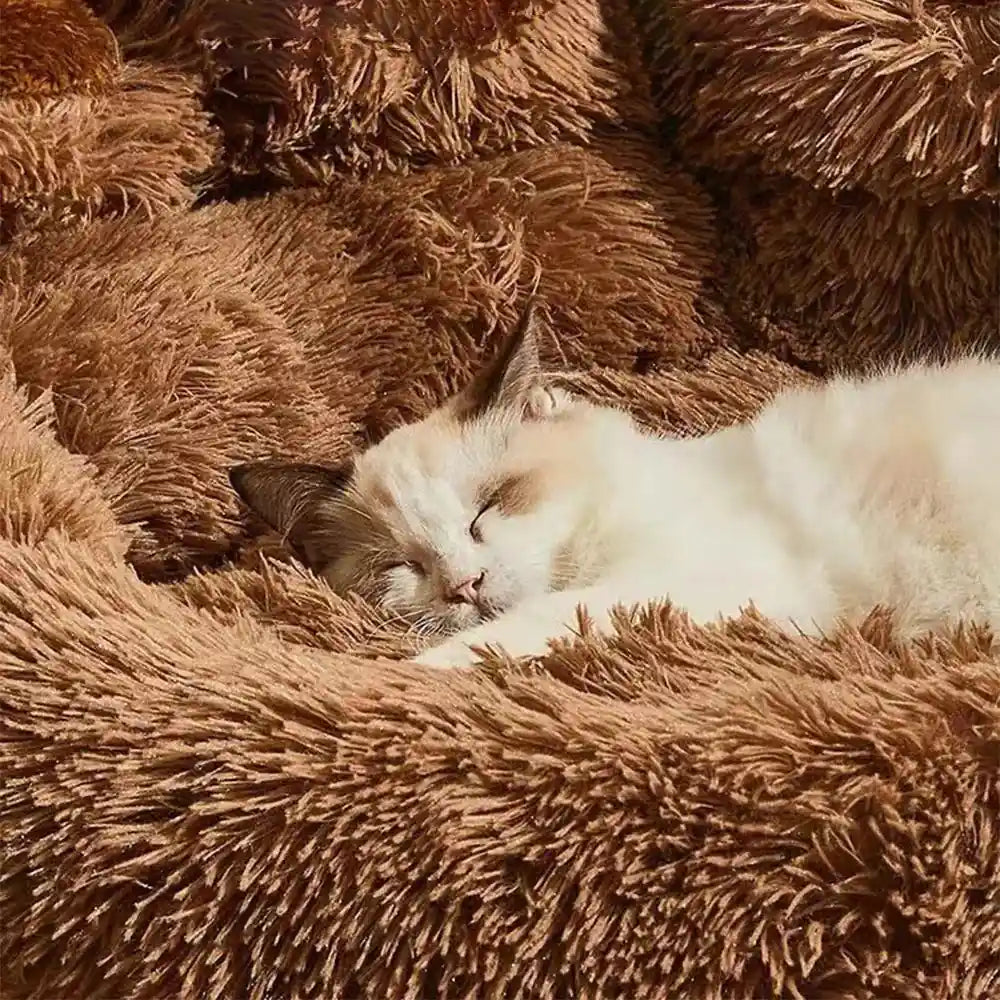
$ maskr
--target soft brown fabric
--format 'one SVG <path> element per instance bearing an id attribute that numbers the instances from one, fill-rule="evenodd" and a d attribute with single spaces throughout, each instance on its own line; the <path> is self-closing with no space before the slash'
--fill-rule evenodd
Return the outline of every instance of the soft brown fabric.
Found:
<path id="1" fill-rule="evenodd" d="M 752 341 L 782 348 L 801 360 L 831 367 L 911 356 L 955 346 L 1000 345 L 1000 2 L 881 0 L 639 0 L 661 97 L 671 114 L 672 136 L 689 168 L 705 177 L 716 197 L 729 253 L 722 297 L 731 316 Z"/>
<path id="2" fill-rule="evenodd" d="M 309 184 L 342 170 L 403 169 L 432 162 L 454 164 L 473 155 L 495 154 L 560 141 L 585 141 L 593 134 L 652 129 L 656 118 L 628 0 L 344 0 L 336 3 L 314 0 L 182 0 L 169 6 L 157 0 L 93 0 L 93 5 L 113 25 L 127 54 L 165 56 L 199 70 L 209 108 L 217 115 L 228 140 L 227 164 L 234 173 Z"/>
<path id="3" fill-rule="evenodd" d="M 825 368 L 990 341 L 1000 329 L 996 151 L 997 2 L 642 0 L 645 35 L 637 36 L 621 3 L 590 0 L 92 1 L 116 33 L 122 55 L 71 0 L 1 0 L 7 71 L 0 108 L 0 496 L 0 992 L 5 1000 L 481 1000 L 995 1000 L 1000 986 L 1000 657 L 993 636 L 967 628 L 904 648 L 893 639 L 891 607 L 827 641 L 790 640 L 750 614 L 716 628 L 695 628 L 670 607 L 641 608 L 612 638 L 561 642 L 538 664 L 489 663 L 475 672 L 427 672 L 408 662 L 420 641 L 372 606 L 333 595 L 240 511 L 224 474 L 231 463 L 259 457 L 336 458 L 429 407 L 473 368 L 533 290 L 542 305 L 545 361 L 568 386 L 673 434 L 705 433 L 753 415 L 776 392 Z M 681 166 L 652 136 L 640 48 L 653 59 Z M 277 179 L 323 187 L 248 198 Z"/>
<path id="4" fill-rule="evenodd" d="M 457 160 L 562 140 L 585 140 L 593 130 L 653 124 L 645 74 L 638 63 L 634 31 L 621 0 L 523 0 L 501 3 L 490 0 L 423 0 L 356 0 L 332 5 L 312 0 L 252 0 L 242 3 L 208 3 L 202 35 L 208 53 L 206 79 L 210 104 L 226 127 L 232 166 L 240 172 L 263 172 L 302 182 L 344 168 L 355 170 Z"/>
<path id="5" fill-rule="evenodd" d="M 115 82 L 94 93 L 75 92 L 43 97 L 43 88 L 7 97 L 0 92 L 0 240 L 48 221 L 67 222 L 136 210 L 149 214 L 194 203 L 199 179 L 206 175 L 216 160 L 219 142 L 196 103 L 194 78 L 173 69 L 131 62 L 115 78 Z"/>
<path id="6" fill-rule="evenodd" d="M 344 448 L 352 427 L 344 410 L 326 402 L 309 384 L 306 357 L 288 322 L 267 300 L 266 287 L 281 297 L 280 258 L 261 257 L 253 243 L 253 228 L 238 209 L 220 205 L 214 212 L 101 222 L 69 233 L 56 231 L 0 261 L 0 330 L 21 384 L 53 392 L 59 438 L 68 447 L 91 457 L 116 516 L 124 524 L 140 526 L 131 555 L 140 570 L 177 573 L 196 559 L 214 560 L 228 551 L 237 511 L 224 471 L 247 454 L 265 450 L 284 455 L 304 453 L 317 457 Z"/>
<path id="7" fill-rule="evenodd" d="M 985 637 L 942 639 L 932 647 L 901 654 L 876 629 L 870 641 L 851 633 L 826 643 L 791 642 L 749 618 L 720 631 L 692 629 L 669 611 L 653 611 L 614 640 L 561 648 L 542 669 L 438 673 L 307 650 L 248 622 L 221 623 L 184 608 L 88 551 L 56 540 L 37 548 L 0 545 L 0 635 L 5 837 L 3 950 L 5 996 L 114 998 L 328 996 L 415 997 L 609 996 L 648 997 L 988 997 L 995 978 L 997 842 L 1000 669 Z"/>
<path id="8" fill-rule="evenodd" d="M 765 315 L 795 329 L 791 339 L 796 355 L 830 365 L 861 365 L 873 359 L 904 358 L 956 349 L 1000 348 L 1000 202 L 970 200 L 927 205 L 911 201 L 881 202 L 861 190 L 836 194 L 816 189 L 800 181 L 768 179 L 752 172 L 737 179 L 730 190 L 730 219 L 747 237 L 751 251 L 739 255 L 732 268 L 732 308 L 749 319 Z"/>
<path id="9" fill-rule="evenodd" d="M 694 156 L 724 167 L 758 165 L 768 173 L 791 173 L 823 188 L 862 187 L 884 198 L 914 198 L 932 202 L 967 197 L 1000 197 L 1000 60 L 997 53 L 1000 3 L 992 0 L 638 0 L 656 22 L 654 42 L 662 68 L 671 74 L 663 95 L 680 117 L 681 131 Z"/>
<path id="10" fill-rule="evenodd" d="M 93 91 L 110 85 L 119 72 L 118 50 L 113 33 L 79 0 L 0 0 L 0 97 L 19 95 L 53 95 L 72 90 Z"/>
<path id="11" fill-rule="evenodd" d="M 193 574 L 181 582 L 167 585 L 180 602 L 192 609 L 210 611 L 214 620 L 234 625 L 249 618 L 258 622 L 284 641 L 331 652 L 401 659 L 418 651 L 421 645 L 420 637 L 401 633 L 376 609 L 358 599 L 341 599 L 301 567 L 288 561 L 288 552 L 280 547 L 280 538 L 264 537 L 242 557 L 247 568 L 230 568 L 207 574 Z"/>
<path id="12" fill-rule="evenodd" d="M 53 432 L 54 410 L 51 395 L 43 394 L 30 398 L 27 391 L 15 388 L 9 361 L 5 357 L 0 384 L 0 537 L 17 544 L 34 546 L 55 532 L 71 540 L 88 542 L 115 558 L 123 557 L 129 540 L 126 532 L 118 525 L 95 480 L 94 471 L 81 457 L 72 455 L 59 445 Z"/>
<path id="13" fill-rule="evenodd" d="M 592 369 L 559 377 L 559 385 L 603 405 L 625 406 L 641 425 L 680 437 L 707 434 L 732 424 L 749 420 L 780 390 L 811 384 L 814 380 L 801 370 L 761 353 L 740 354 L 722 349 L 697 366 L 644 376 L 607 369 Z"/>

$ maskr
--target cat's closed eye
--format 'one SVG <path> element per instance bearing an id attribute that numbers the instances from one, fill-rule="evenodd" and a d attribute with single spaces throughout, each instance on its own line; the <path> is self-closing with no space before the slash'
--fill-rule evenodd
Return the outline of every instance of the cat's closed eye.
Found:
<path id="1" fill-rule="evenodd" d="M 483 539 L 479 522 L 484 515 L 490 510 L 497 505 L 499 499 L 498 494 L 494 493 L 480 508 L 469 526 L 469 533 L 475 542 L 481 543 Z"/>

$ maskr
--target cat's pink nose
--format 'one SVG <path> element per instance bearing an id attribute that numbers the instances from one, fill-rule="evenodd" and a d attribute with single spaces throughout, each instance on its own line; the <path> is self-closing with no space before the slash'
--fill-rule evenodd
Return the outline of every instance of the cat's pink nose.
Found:
<path id="1" fill-rule="evenodd" d="M 476 604 L 478 599 L 478 593 L 483 583 L 485 574 L 481 572 L 476 576 L 470 577 L 453 586 L 447 596 L 448 603 L 461 603 Z"/>

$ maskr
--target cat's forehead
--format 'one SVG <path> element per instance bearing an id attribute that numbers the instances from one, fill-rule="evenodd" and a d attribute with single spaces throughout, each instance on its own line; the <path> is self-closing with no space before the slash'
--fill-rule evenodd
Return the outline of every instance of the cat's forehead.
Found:
<path id="1" fill-rule="evenodd" d="M 443 420 L 435 419 L 399 428 L 358 458 L 354 475 L 356 491 L 368 513 L 370 525 L 398 543 L 417 541 L 439 552 L 447 551 L 457 526 L 463 524 L 490 474 L 491 456 L 482 453 L 491 450 L 481 437 Z"/>
<path id="2" fill-rule="evenodd" d="M 472 484 L 502 457 L 503 446 L 502 435 L 489 425 L 481 422 L 464 423 L 446 414 L 437 412 L 422 421 L 398 428 L 360 457 L 356 467 L 356 482 L 363 492 L 373 494 L 389 494 L 396 499 L 409 492 L 427 487 L 430 483 L 447 483 L 454 489 L 462 489 Z"/>

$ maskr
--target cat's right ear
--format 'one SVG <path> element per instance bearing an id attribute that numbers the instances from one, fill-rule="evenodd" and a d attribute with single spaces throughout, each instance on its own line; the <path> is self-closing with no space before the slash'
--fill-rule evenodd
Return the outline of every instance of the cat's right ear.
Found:
<path id="1" fill-rule="evenodd" d="M 452 410 L 459 420 L 470 420 L 491 411 L 505 411 L 518 417 L 532 418 L 542 416 L 548 411 L 551 394 L 547 389 L 539 358 L 539 335 L 536 298 L 532 296 L 527 301 L 515 325 L 503 339 L 496 353 L 473 379 L 469 385 L 452 400 Z"/>
<path id="2" fill-rule="evenodd" d="M 319 572 L 327 563 L 335 540 L 331 535 L 333 515 L 337 500 L 343 495 L 351 476 L 351 465 L 331 467 L 316 464 L 290 463 L 267 460 L 237 465 L 229 470 L 229 480 L 236 493 L 257 516 L 281 535 L 286 543 L 307 566 Z"/>

